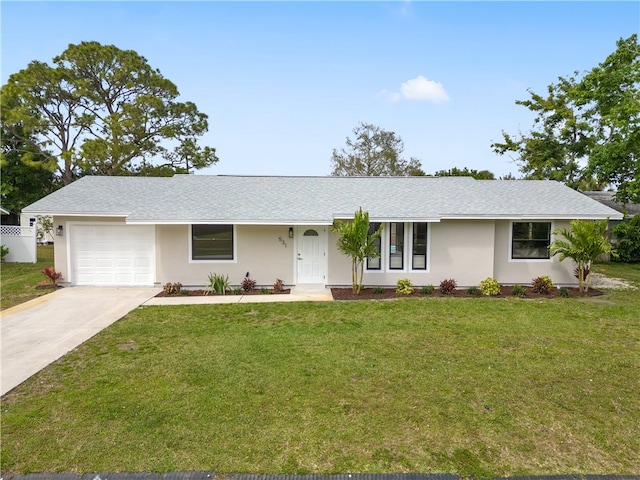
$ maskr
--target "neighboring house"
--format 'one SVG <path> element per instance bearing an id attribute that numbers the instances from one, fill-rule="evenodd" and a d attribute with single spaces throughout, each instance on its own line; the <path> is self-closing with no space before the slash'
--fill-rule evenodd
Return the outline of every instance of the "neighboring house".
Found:
<path id="1" fill-rule="evenodd" d="M 615 199 L 616 192 L 606 191 L 584 191 L 583 194 L 613 209 L 630 217 L 640 214 L 640 204 L 636 203 L 629 203 L 625 205 Z M 616 224 L 620 222 L 615 222 Z"/>
<path id="2" fill-rule="evenodd" d="M 384 228 L 379 244 L 381 258 L 368 260 L 363 281 L 370 286 L 395 286 L 398 279 L 409 278 L 417 286 L 433 284 L 452 277 L 461 286 L 476 285 L 489 276 L 504 284 L 528 284 L 537 276 L 548 275 L 559 285 L 575 285 L 572 262 L 549 258 L 548 249 L 555 229 L 568 227 L 571 219 L 621 219 L 622 214 L 554 181 L 478 181 L 468 177 L 289 177 L 177 175 L 171 178 L 86 176 L 23 209 L 27 215 L 53 215 L 55 236 L 55 267 L 71 285 L 149 285 L 180 282 L 185 286 L 203 286 L 210 272 L 228 274 L 232 285 L 239 285 L 247 273 L 260 285 L 271 285 L 278 277 L 288 285 L 312 283 L 334 286 L 351 285 L 351 260 L 337 250 L 337 235 L 330 230 L 335 219 L 351 219 L 359 206 L 369 213 L 372 224 Z"/>

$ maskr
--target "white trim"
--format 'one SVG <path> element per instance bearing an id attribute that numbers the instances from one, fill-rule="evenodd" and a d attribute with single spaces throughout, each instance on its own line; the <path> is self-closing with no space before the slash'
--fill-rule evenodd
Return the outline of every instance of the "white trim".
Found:
<path id="1" fill-rule="evenodd" d="M 590 215 L 582 214 L 555 214 L 533 215 L 517 215 L 513 214 L 497 215 L 485 215 L 481 214 L 473 215 L 452 215 L 443 215 L 439 218 L 443 220 L 504 220 L 527 221 L 542 221 L 565 220 L 583 219 L 588 220 L 601 220 L 607 218 L 613 220 L 623 218 L 623 214 L 606 216 L 599 214 Z"/>
<path id="2" fill-rule="evenodd" d="M 90 219 L 97 217 L 114 218 L 127 218 L 131 213 L 113 212 L 69 212 L 61 211 L 63 212 L 41 211 L 31 211 L 26 209 L 22 210 L 21 214 L 25 215 L 34 216 L 45 216 L 68 217 L 83 217 Z M 146 222 L 149 223 L 156 223 L 154 222 Z"/>
<path id="3" fill-rule="evenodd" d="M 235 224 L 232 224 L 233 234 L 233 260 L 193 260 L 192 253 L 192 230 L 191 226 L 194 224 L 189 224 L 189 228 L 187 228 L 188 248 L 188 263 L 193 264 L 232 264 L 237 263 L 237 228 Z M 218 225 L 228 225 L 228 223 L 212 223 Z M 202 225 L 204 224 L 196 223 L 198 225 Z"/>
<path id="4" fill-rule="evenodd" d="M 186 219 L 174 220 L 150 219 L 152 220 L 131 219 L 127 218 L 126 224 L 147 224 L 170 225 L 200 225 L 204 224 L 211 225 L 225 225 L 229 224 L 238 225 L 254 225 L 277 226 L 290 226 L 294 225 L 309 226 L 316 226 L 320 225 L 327 226 L 333 225 L 333 221 L 324 220 L 314 221 L 290 220 L 248 220 L 244 219 L 240 220 L 236 219 L 196 219 L 192 220 Z"/>
<path id="5" fill-rule="evenodd" d="M 550 263 L 554 261 L 551 255 L 549 255 L 549 258 L 512 258 L 513 238 L 513 223 L 524 223 L 528 220 L 513 220 L 509 222 L 509 242 L 507 250 L 508 262 L 516 263 L 520 263 L 524 262 L 529 263 Z M 554 237 L 553 233 L 554 229 L 554 223 L 552 220 L 542 221 L 539 220 L 534 223 L 550 223 L 550 230 L 549 245 L 554 242 Z M 533 220 L 530 221 L 534 222 Z"/>
<path id="6" fill-rule="evenodd" d="M 407 247 L 409 243 L 408 240 L 408 232 L 407 223 L 398 221 L 399 222 L 388 222 L 388 231 L 387 240 L 388 242 L 386 251 L 387 257 L 386 261 L 387 273 L 405 273 L 409 271 L 407 258 L 408 259 Z M 398 223 L 403 225 L 403 241 L 402 248 L 403 246 L 402 259 L 402 269 L 394 269 L 390 267 L 391 257 L 390 247 L 391 245 L 391 241 L 390 237 L 391 233 L 390 223 Z"/>
<path id="7" fill-rule="evenodd" d="M 409 237 L 411 242 L 410 249 L 408 253 L 408 269 L 410 273 L 430 273 L 430 263 L 431 257 L 430 253 L 431 247 L 431 229 L 428 222 L 411 222 L 411 231 Z M 426 223 L 426 236 L 425 269 L 413 269 L 413 227 L 414 223 Z"/>
<path id="8" fill-rule="evenodd" d="M 380 223 L 382 230 L 380 237 L 380 254 L 381 254 L 379 258 L 380 262 L 380 269 L 370 269 L 367 267 L 368 263 L 368 259 L 365 259 L 364 268 L 364 273 L 378 274 L 386 272 L 385 267 L 386 266 L 385 259 L 385 251 L 386 245 L 385 240 L 386 236 L 385 234 L 388 229 L 388 223 L 382 222 L 378 220 L 370 220 L 370 223 L 376 222 Z"/>

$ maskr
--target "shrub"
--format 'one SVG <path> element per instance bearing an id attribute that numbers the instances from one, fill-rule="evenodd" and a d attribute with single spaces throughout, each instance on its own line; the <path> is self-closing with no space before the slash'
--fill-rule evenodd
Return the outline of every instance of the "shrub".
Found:
<path id="1" fill-rule="evenodd" d="M 384 288 L 380 287 L 377 287 L 373 289 L 373 293 L 376 294 L 383 294 L 384 292 Z"/>
<path id="2" fill-rule="evenodd" d="M 182 288 L 182 284 L 178 282 L 174 283 L 166 283 L 163 289 L 163 293 L 166 294 L 178 294 L 180 293 Z"/>
<path id="3" fill-rule="evenodd" d="M 229 279 L 228 275 L 218 274 L 214 273 L 210 273 L 208 276 L 210 285 L 210 289 L 217 294 L 225 295 L 229 287 Z"/>
<path id="4" fill-rule="evenodd" d="M 568 298 L 570 297 L 570 293 L 567 287 L 562 287 L 559 289 L 559 293 L 562 298 Z"/>
<path id="5" fill-rule="evenodd" d="M 475 286 L 471 286 L 466 290 L 467 294 L 475 296 L 479 295 L 481 292 L 479 288 Z"/>
<path id="6" fill-rule="evenodd" d="M 533 292 L 541 294 L 548 294 L 553 286 L 553 283 L 550 277 L 546 276 L 542 276 L 532 279 L 532 288 Z"/>
<path id="7" fill-rule="evenodd" d="M 520 296 L 522 297 L 526 296 L 526 290 L 521 285 L 517 284 L 516 283 L 513 287 L 512 291 L 512 295 L 516 296 Z"/>
<path id="8" fill-rule="evenodd" d="M 248 275 L 243 279 L 241 287 L 245 292 L 249 292 L 255 289 L 256 285 L 256 281 L 251 279 Z"/>
<path id="9" fill-rule="evenodd" d="M 241 287 L 235 287 L 232 289 L 232 293 L 235 295 L 241 295 L 243 291 Z"/>
<path id="10" fill-rule="evenodd" d="M 491 296 L 500 295 L 500 286 L 499 282 L 495 279 L 490 277 L 488 277 L 480 282 L 480 288 L 483 295 Z"/>
<path id="11" fill-rule="evenodd" d="M 273 290 L 276 292 L 282 292 L 284 289 L 284 285 L 282 280 L 277 278 L 273 285 Z"/>
<path id="12" fill-rule="evenodd" d="M 399 280 L 398 279 L 397 284 L 396 293 L 408 295 L 414 294 L 414 290 L 412 282 L 408 279 L 404 278 Z"/>
<path id="13" fill-rule="evenodd" d="M 265 295 L 270 294 L 271 294 L 271 291 L 266 287 L 261 287 L 261 294 Z"/>
<path id="14" fill-rule="evenodd" d="M 435 288 L 434 286 L 430 284 L 422 287 L 421 292 L 424 294 L 431 294 L 434 292 Z"/>
<path id="15" fill-rule="evenodd" d="M 613 260 L 621 262 L 631 262 L 640 261 L 640 213 L 631 218 L 627 218 L 613 229 L 613 234 L 616 239 L 615 251 L 613 256 Z"/>
<path id="16" fill-rule="evenodd" d="M 50 280 L 51 284 L 56 285 L 58 279 L 62 277 L 62 274 L 59 272 L 55 272 L 53 265 L 52 267 L 44 268 L 41 272 Z"/>
<path id="17" fill-rule="evenodd" d="M 445 294 L 449 294 L 453 293 L 457 286 L 457 282 L 453 279 L 448 279 L 441 281 L 439 287 L 441 293 Z"/>
<path id="18" fill-rule="evenodd" d="M 0 248 L 0 261 L 4 261 L 9 252 L 9 248 L 3 245 L 1 245 Z"/>

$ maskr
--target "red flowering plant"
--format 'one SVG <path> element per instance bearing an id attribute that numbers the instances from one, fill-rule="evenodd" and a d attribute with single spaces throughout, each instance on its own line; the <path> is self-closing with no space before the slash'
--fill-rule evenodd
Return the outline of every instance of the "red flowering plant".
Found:
<path id="1" fill-rule="evenodd" d="M 42 273 L 47 277 L 48 277 L 51 282 L 52 285 L 56 285 L 58 279 L 62 277 L 62 274 L 59 272 L 55 272 L 55 270 L 53 266 L 51 267 L 42 269 Z"/>

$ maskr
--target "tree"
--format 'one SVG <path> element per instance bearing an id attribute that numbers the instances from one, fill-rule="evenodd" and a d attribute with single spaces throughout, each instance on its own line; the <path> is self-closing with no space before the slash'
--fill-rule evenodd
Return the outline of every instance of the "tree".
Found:
<path id="1" fill-rule="evenodd" d="M 354 129 L 355 140 L 346 139 L 346 147 L 340 150 L 334 149 L 332 156 L 332 176 L 422 176 L 424 172 L 421 167 L 421 162 L 417 159 L 411 157 L 408 161 L 400 157 L 404 149 L 403 140 L 393 132 L 385 131 L 375 125 L 362 123 Z"/>
<path id="2" fill-rule="evenodd" d="M 53 59 L 53 66 L 40 62 L 31 62 L 26 69 L 10 76 L 7 84 L 2 87 L 3 107 L 3 129 L 12 130 L 15 135 L 24 134 L 24 139 L 42 151 L 52 152 L 41 162 L 49 168 L 54 164 L 63 183 L 67 185 L 80 175 L 87 174 L 111 175 L 154 174 L 154 161 L 159 158 L 165 158 L 165 168 L 186 172 L 211 165 L 218 161 L 213 147 L 198 147 L 196 139 L 208 130 L 207 116 L 199 111 L 193 102 L 177 102 L 178 88 L 157 70 L 151 68 L 145 58 L 130 50 L 121 50 L 112 45 L 102 45 L 97 42 L 83 42 L 77 45 L 71 45 L 59 56 Z"/>
<path id="3" fill-rule="evenodd" d="M 369 234 L 369 227 L 370 225 L 368 212 L 364 212 L 359 208 L 352 221 L 335 221 L 333 227 L 333 231 L 339 234 L 338 245 L 338 249 L 344 254 L 350 257 L 352 262 L 352 288 L 354 293 L 358 294 L 362 291 L 363 285 L 363 280 L 364 264 L 367 258 L 377 258 L 381 255 L 377 250 L 376 241 L 380 236 L 382 232 L 382 225 L 373 234 Z"/>
<path id="4" fill-rule="evenodd" d="M 615 238 L 615 251 L 614 260 L 621 262 L 636 262 L 640 261 L 640 213 L 632 217 L 627 217 L 613 229 L 613 235 Z"/>
<path id="5" fill-rule="evenodd" d="M 467 167 L 460 169 L 456 167 L 451 168 L 453 169 L 436 171 L 435 175 L 436 177 L 457 176 L 469 176 L 475 179 L 480 180 L 494 180 L 495 176 L 491 171 L 485 170 L 468 169 Z"/>
<path id="6" fill-rule="evenodd" d="M 640 49 L 637 33 L 625 40 L 621 38 L 617 43 L 617 49 L 604 62 L 587 73 L 577 89 L 578 105 L 584 109 L 584 115 L 596 134 L 596 141 L 590 154 L 587 171 L 600 181 L 617 185 L 617 199 L 623 203 L 640 203 Z"/>
<path id="7" fill-rule="evenodd" d="M 10 224 L 18 224 L 22 208 L 36 201 L 57 189 L 59 185 L 53 172 L 46 168 L 47 153 L 39 151 L 29 142 L 22 141 L 23 134 L 16 136 L 10 131 L 5 130 L 3 121 L 2 126 L 0 157 L 0 193 L 3 206 L 12 213 L 8 216 L 3 216 L 3 220 Z"/>
<path id="8" fill-rule="evenodd" d="M 588 292 L 591 280 L 591 263 L 602 255 L 612 251 L 611 245 L 606 236 L 606 232 L 608 224 L 608 218 L 600 221 L 574 220 L 570 222 L 571 227 L 554 231 L 553 235 L 562 235 L 564 239 L 556 239 L 550 246 L 550 252 L 552 256 L 559 255 L 561 262 L 568 258 L 572 259 L 576 264 L 576 275 L 578 279 L 580 292 Z"/>
<path id="9" fill-rule="evenodd" d="M 502 132 L 503 141 L 491 144 L 495 153 L 502 154 L 513 153 L 525 178 L 558 180 L 574 188 L 609 183 L 618 186 L 617 198 L 624 203 L 640 200 L 640 172 L 638 157 L 640 150 L 640 51 L 637 34 L 617 42 L 617 50 L 598 66 L 582 75 L 576 72 L 569 78 L 560 77 L 557 83 L 548 86 L 546 95 L 539 95 L 531 91 L 529 100 L 517 100 L 516 104 L 524 106 L 536 114 L 533 129 L 528 133 L 515 136 Z"/>

